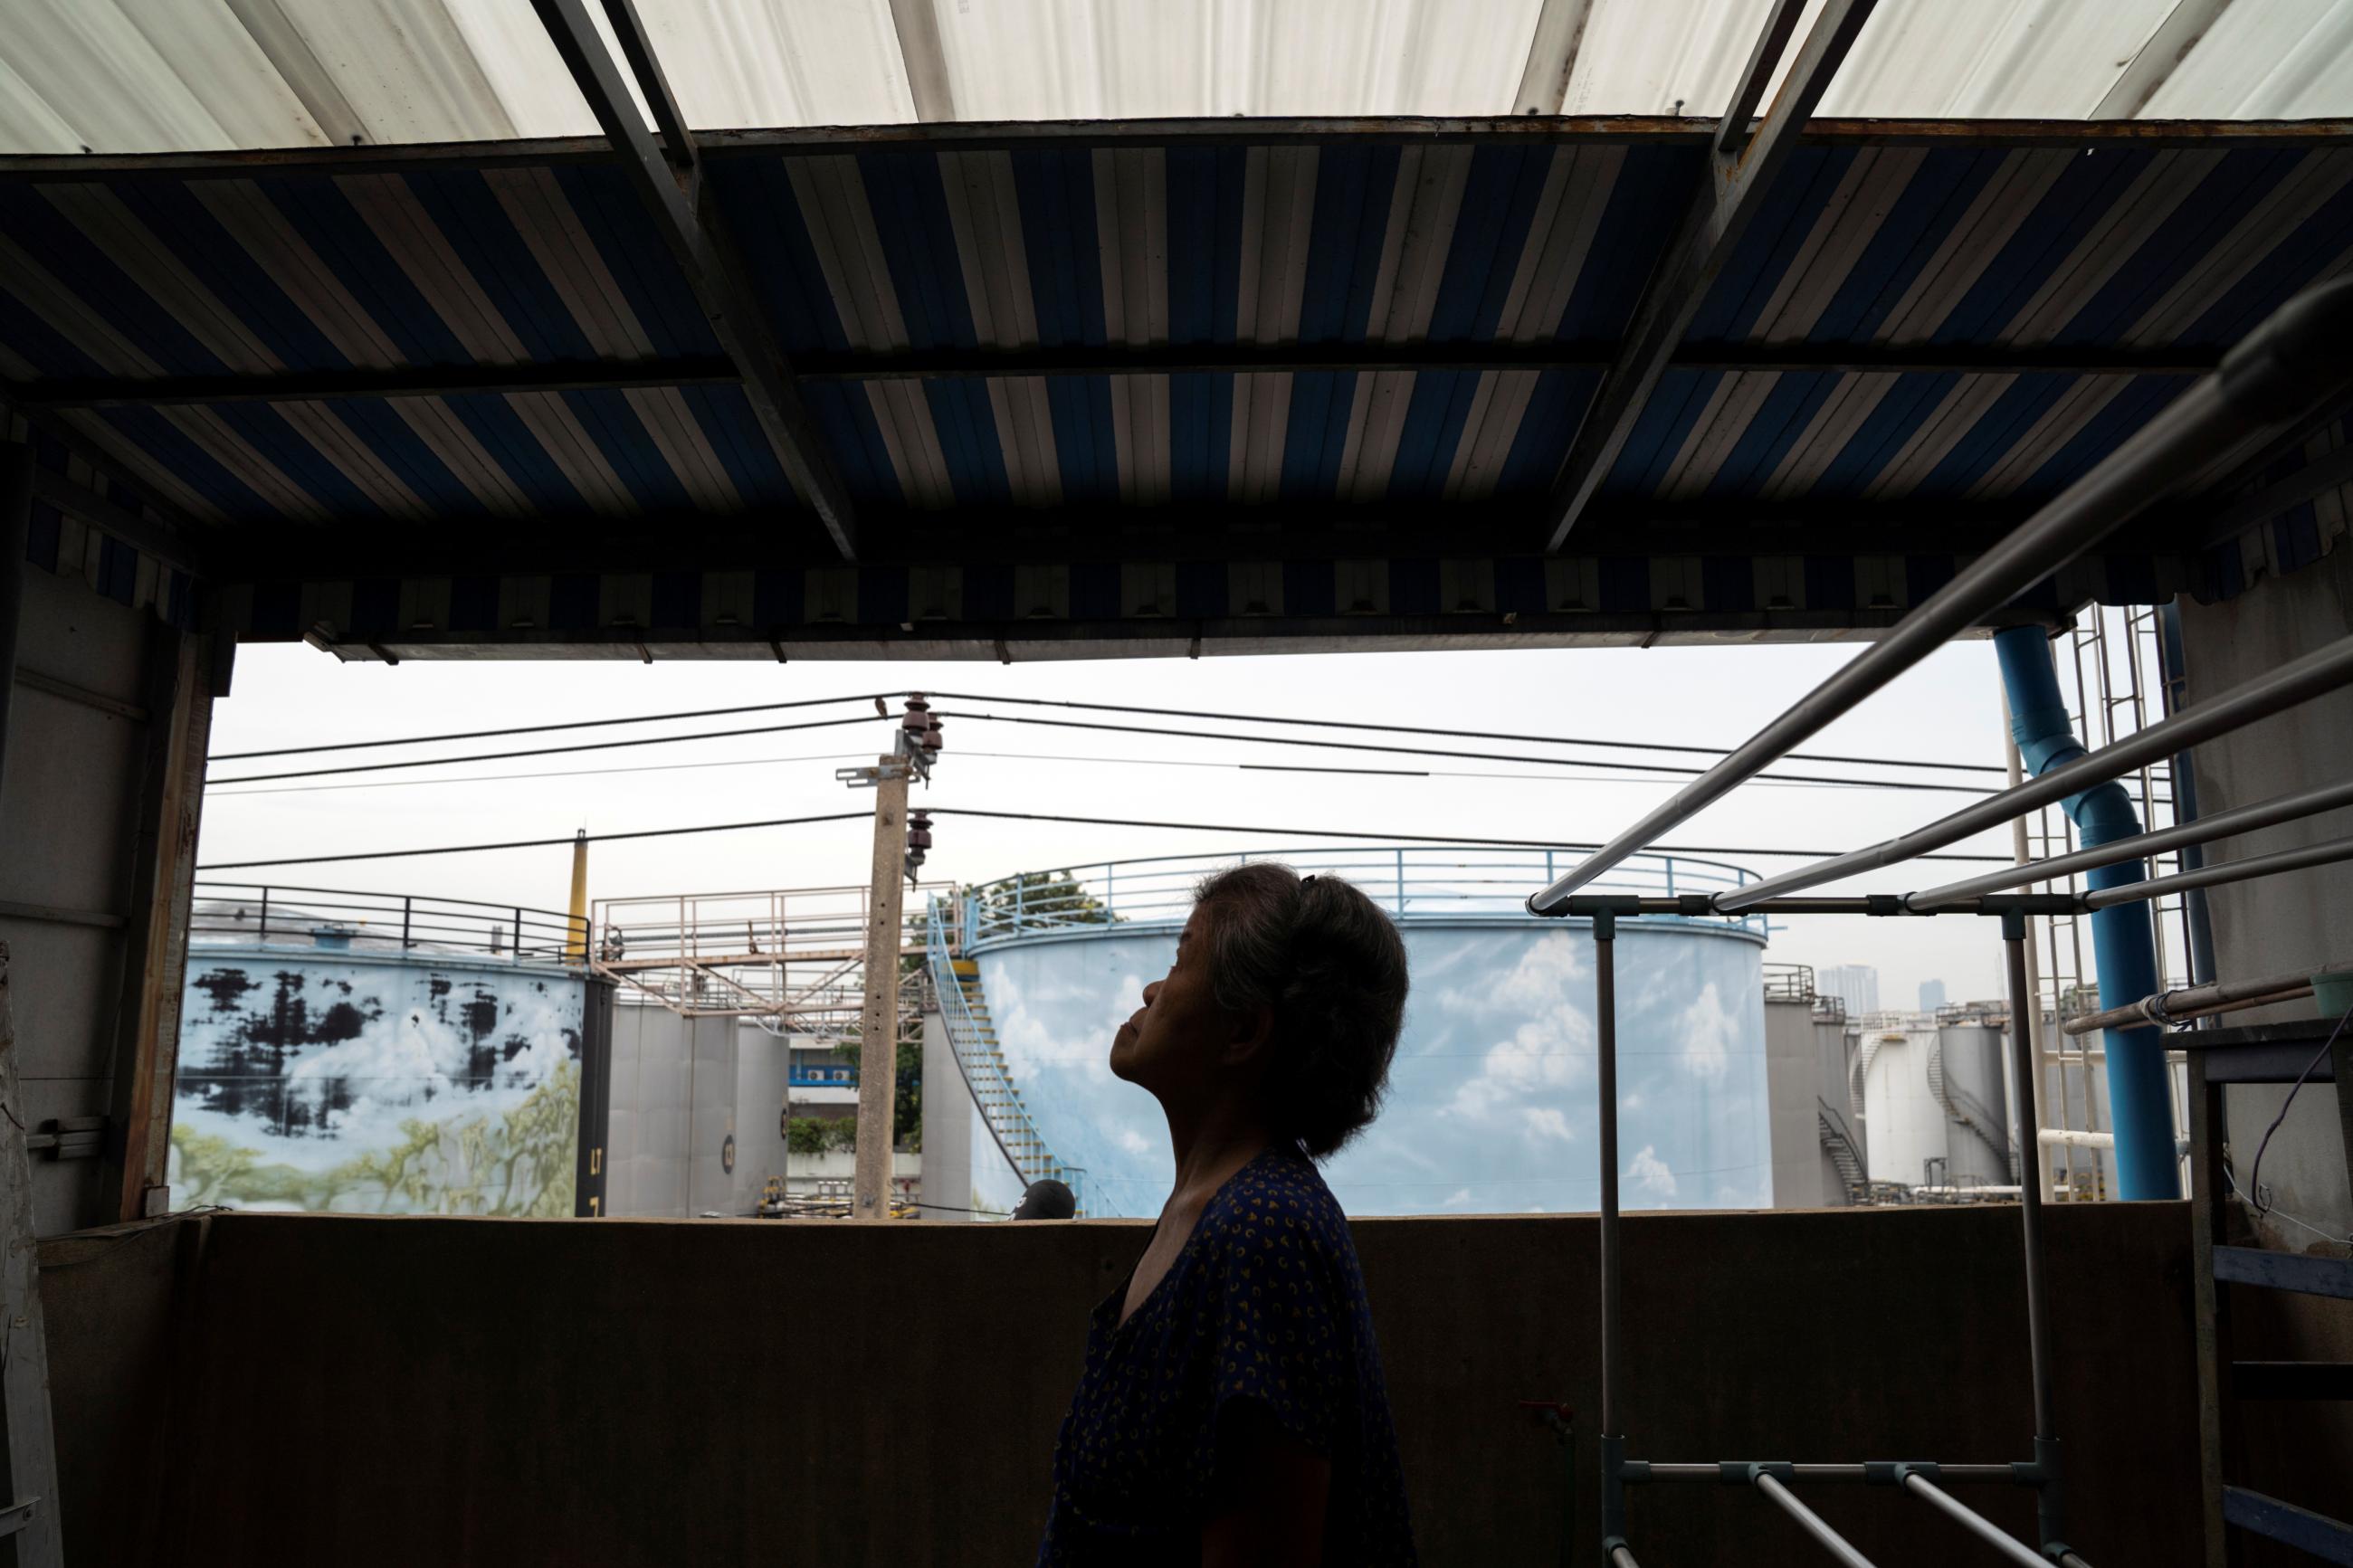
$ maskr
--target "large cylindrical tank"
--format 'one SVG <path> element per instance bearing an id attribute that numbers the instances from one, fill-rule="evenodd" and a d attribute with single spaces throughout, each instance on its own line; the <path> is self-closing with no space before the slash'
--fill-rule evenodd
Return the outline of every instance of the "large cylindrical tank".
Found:
<path id="1" fill-rule="evenodd" d="M 1866 1021 L 1858 1035 L 1858 1051 L 1863 1068 L 1868 1168 L 1872 1181 L 1919 1185 L 1930 1179 L 1930 1161 L 1943 1162 L 1948 1156 L 1946 1113 L 1932 1091 L 1929 1078 L 1930 1057 L 1937 1037 L 1934 1026 L 1907 1028 L 1899 1024 L 1878 1025 Z"/>
<path id="2" fill-rule="evenodd" d="M 1590 1211 L 1599 1204 L 1595 1081 L 1595 947 L 1587 921 L 1419 912 L 1409 905 L 1402 921 L 1413 986 L 1387 1104 L 1377 1122 L 1326 1166 L 1327 1178 L 1350 1214 Z M 1760 936 L 1752 927 L 1711 921 L 1621 921 L 1616 948 L 1622 1205 L 1629 1208 L 1762 1207 L 1772 1202 Z M 976 945 L 979 976 L 1008 1071 L 1055 1156 L 1085 1169 L 1091 1212 L 1151 1215 L 1166 1196 L 1173 1164 L 1166 1126 L 1151 1095 L 1112 1076 L 1106 1056 L 1113 1032 L 1173 960 L 1179 918 L 1034 932 Z M 994 1153 L 976 1136 L 976 1168 Z"/>
<path id="3" fill-rule="evenodd" d="M 2003 1030 L 1979 1018 L 1941 1024 L 1936 1035 L 1949 1121 L 1947 1135 L 1951 1185 L 2005 1185 L 2014 1182 L 2010 1155 L 2013 1143 L 2004 1079 Z"/>

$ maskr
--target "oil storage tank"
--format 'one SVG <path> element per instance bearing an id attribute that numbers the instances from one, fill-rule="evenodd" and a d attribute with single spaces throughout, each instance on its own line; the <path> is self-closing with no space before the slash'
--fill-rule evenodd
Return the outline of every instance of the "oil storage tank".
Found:
<path id="1" fill-rule="evenodd" d="M 927 1151 L 958 1142 L 971 1150 L 973 1208 L 999 1213 L 1040 1149 L 1075 1179 L 1086 1214 L 1152 1215 L 1166 1195 L 1173 1162 L 1166 1127 L 1151 1095 L 1112 1076 L 1106 1058 L 1113 1034 L 1169 964 L 1198 881 L 1250 858 L 1353 880 L 1398 921 L 1409 951 L 1413 989 L 1381 1117 L 1326 1166 L 1327 1178 L 1350 1214 L 1580 1211 L 1598 1205 L 1594 949 L 1588 921 L 1530 918 L 1520 900 L 1569 864 L 1567 852 L 1381 847 L 1166 858 L 1029 872 L 974 889 L 932 908 L 934 967 L 958 970 L 945 1020 L 969 1097 L 926 1080 L 925 1118 L 972 1118 L 972 1136 L 924 1140 Z M 1759 919 L 1645 918 L 1620 921 L 1616 955 L 1620 1092 L 1621 1203 L 1628 1208 L 1763 1207 L 1773 1201 Z M 1754 879 L 1745 868 L 1683 857 L 1645 856 L 1627 864 L 1599 891 L 1704 892 Z M 963 1178 L 933 1170 L 926 1152 L 926 1188 L 940 1201 Z"/>

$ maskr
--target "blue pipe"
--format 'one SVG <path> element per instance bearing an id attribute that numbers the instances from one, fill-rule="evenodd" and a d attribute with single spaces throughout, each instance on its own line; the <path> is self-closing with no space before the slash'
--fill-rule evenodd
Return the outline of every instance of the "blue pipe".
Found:
<path id="1" fill-rule="evenodd" d="M 2152 1026 L 2105 1030 L 2106 1074 L 2119 1195 L 2126 1199 L 2171 1199 L 2179 1196 L 2170 1089 L 2160 1032 Z M 1994 640 L 2010 713 L 2010 730 L 2029 773 L 2038 775 L 2084 754 L 2062 698 L 2046 633 L 2038 626 L 2018 626 L 1997 632 Z M 2102 1006 L 2126 1005 L 2162 989 L 2157 971 L 2152 918 L 2147 903 L 2137 902 L 2098 910 L 2090 916 L 2098 989 Z M 2080 844 L 2087 848 L 2142 831 L 2129 795 L 2113 780 L 2063 799 L 2063 806 L 2075 825 Z M 2146 879 L 2146 862 L 2135 859 L 2093 870 L 2086 880 L 2094 890 Z"/>

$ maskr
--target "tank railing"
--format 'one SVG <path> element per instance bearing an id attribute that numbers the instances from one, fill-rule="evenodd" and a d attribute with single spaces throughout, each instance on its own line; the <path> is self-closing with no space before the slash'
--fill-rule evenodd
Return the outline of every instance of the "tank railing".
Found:
<path id="1" fill-rule="evenodd" d="M 590 923 L 585 919 L 525 906 L 433 896 L 199 880 L 193 885 L 189 928 L 191 937 L 311 944 L 325 951 L 379 952 L 447 952 L 552 963 L 578 963 L 589 947 Z"/>
<path id="2" fill-rule="evenodd" d="M 2306 290 L 2279 309 L 2227 354 L 2217 373 L 2198 380 L 2105 458 L 1900 620 L 1882 637 L 1672 796 L 1529 898 L 1531 913 L 1555 915 L 1567 897 L 1759 773 L 1961 633 L 2077 556 L 2211 465 L 2216 453 L 2286 426 L 2353 385 L 2353 279 L 2338 279 Z M 1995 800 L 2020 799 L 2015 788 Z"/>
<path id="3" fill-rule="evenodd" d="M 988 941 L 1116 923 L 1180 923 L 1190 910 L 1195 887 L 1208 875 L 1253 861 L 1279 860 L 1304 873 L 1345 878 L 1398 919 L 1527 918 L 1521 891 L 1533 875 L 1548 874 L 1566 859 L 1567 850 L 1504 850 L 1474 847 L 1319 847 L 1170 857 L 1078 865 L 1034 871 L 969 888 L 964 909 L 974 941 Z M 1659 854 L 1637 858 L 1610 880 L 1613 888 L 1666 897 L 1703 899 L 1754 883 L 1757 874 L 1746 868 L 1701 857 Z M 1741 924 L 1762 935 L 1763 918 L 1725 917 L 1703 908 L 1692 918 Z"/>

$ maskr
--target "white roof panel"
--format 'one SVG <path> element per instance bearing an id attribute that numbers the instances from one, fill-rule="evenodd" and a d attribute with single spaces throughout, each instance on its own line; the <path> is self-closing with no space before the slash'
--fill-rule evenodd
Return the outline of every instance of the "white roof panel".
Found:
<path id="1" fill-rule="evenodd" d="M 1727 101 L 1771 0 L 897 0 L 909 12 L 930 4 L 955 113 L 962 120 L 1339 115 L 1500 115 L 1513 112 L 1524 76 L 1559 92 L 1559 46 L 1577 41 L 1560 110 L 1573 114 L 1716 114 Z M 448 142 L 592 133 L 593 121 L 525 0 L 0 0 L 0 153 L 151 153 L 350 142 Z M 1825 115 L 1918 118 L 2315 118 L 2353 116 L 2353 0 L 1883 0 L 1821 106 Z M 690 121 L 705 128 L 888 123 L 917 117 L 892 0 L 638 0 Z"/>

